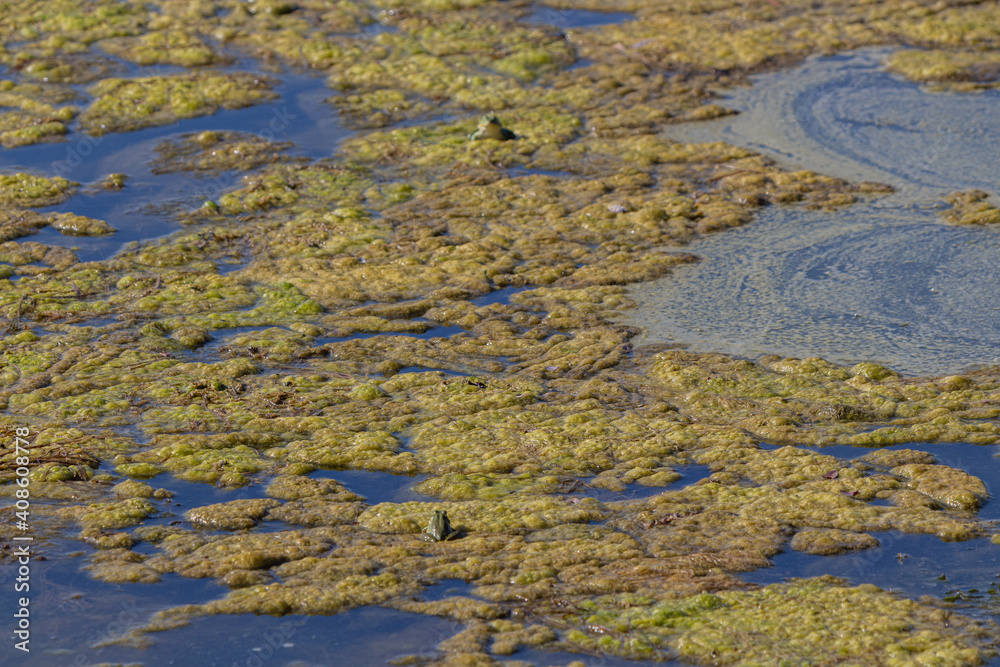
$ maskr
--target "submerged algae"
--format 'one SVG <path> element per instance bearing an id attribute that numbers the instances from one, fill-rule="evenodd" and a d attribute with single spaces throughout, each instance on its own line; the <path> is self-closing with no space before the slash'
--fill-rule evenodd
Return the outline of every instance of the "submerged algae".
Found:
<path id="1" fill-rule="evenodd" d="M 291 142 L 273 142 L 253 134 L 231 131 L 206 131 L 183 135 L 179 139 L 165 141 L 156 147 L 158 155 L 151 165 L 154 174 L 182 171 L 192 171 L 216 174 L 226 170 L 250 171 L 264 165 L 292 159 L 283 154 L 292 146 Z"/>

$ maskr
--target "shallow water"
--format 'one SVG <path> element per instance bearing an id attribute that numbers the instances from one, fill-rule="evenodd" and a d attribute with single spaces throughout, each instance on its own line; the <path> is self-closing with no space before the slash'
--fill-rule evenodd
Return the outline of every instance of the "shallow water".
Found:
<path id="1" fill-rule="evenodd" d="M 1000 618 L 1000 546 L 985 538 L 961 542 L 945 542 L 933 535 L 920 535 L 892 532 L 872 534 L 881 542 L 877 548 L 835 556 L 817 556 L 788 550 L 774 557 L 772 567 L 741 575 L 748 582 L 765 585 L 793 578 L 805 578 L 827 574 L 843 578 L 854 584 L 870 583 L 912 598 L 929 595 L 955 602 L 965 613 L 996 619 Z M 963 470 L 980 478 L 986 485 L 991 497 L 977 513 L 980 518 L 1000 521 L 1000 446 L 980 446 L 964 443 L 909 443 L 877 449 L 895 450 L 910 449 L 932 453 L 939 463 Z M 875 450 L 861 447 L 832 446 L 803 448 L 849 461 Z"/>
<path id="2" fill-rule="evenodd" d="M 855 181 L 882 181 L 900 190 L 901 199 L 927 198 L 964 188 L 1000 189 L 1000 172 L 990 167 L 1000 147 L 1000 94 L 996 90 L 965 94 L 929 92 L 923 87 L 887 71 L 883 64 L 891 49 L 875 48 L 808 60 L 799 67 L 754 77 L 753 86 L 727 90 L 722 105 L 740 112 L 714 121 L 667 126 L 667 135 L 682 141 L 723 141 L 753 149 L 788 164 Z"/>
<path id="3" fill-rule="evenodd" d="M 277 617 L 244 615 L 206 617 L 189 626 L 151 635 L 155 643 L 149 650 L 113 645 L 94 649 L 87 644 L 113 638 L 145 622 L 150 612 L 161 607 L 168 600 L 183 603 L 220 597 L 224 588 L 211 584 L 218 594 L 210 596 L 192 594 L 192 586 L 206 587 L 204 580 L 187 580 L 182 586 L 175 582 L 145 585 L 137 584 L 94 591 L 93 581 L 84 588 L 89 591 L 71 621 L 56 625 L 48 619 L 40 619 L 37 638 L 44 650 L 33 651 L 25 660 L 19 654 L 17 665 L 79 665 L 135 661 L 147 664 L 224 666 L 237 665 L 385 665 L 389 660 L 408 654 L 435 654 L 437 644 L 459 630 L 460 623 L 425 615 L 372 607 L 360 608 L 332 617 L 316 616 Z M 5 643 L 0 652 L 5 664 L 15 656 L 5 655 L 12 649 Z"/>
<path id="4" fill-rule="evenodd" d="M 589 10 L 571 9 L 558 9 L 542 5 L 538 5 L 523 19 L 525 22 L 546 24 L 564 29 L 581 28 L 590 28 L 619 23 L 636 18 L 633 14 L 625 12 L 602 12 Z"/>
<path id="5" fill-rule="evenodd" d="M 747 358 L 769 353 L 799 357 L 819 356 L 836 363 L 851 364 L 866 360 L 877 361 L 907 375 L 946 374 L 1000 362 L 1000 303 L 993 297 L 1000 292 L 1000 275 L 994 269 L 1000 257 L 1000 230 L 944 225 L 927 209 L 884 207 L 876 203 L 830 212 L 772 206 L 763 210 L 753 224 L 693 242 L 688 249 L 701 258 L 699 262 L 678 267 L 669 278 L 630 289 L 640 307 L 628 313 L 627 322 L 645 331 L 634 343 L 685 342 L 695 351 L 719 351 Z"/>
<path id="6" fill-rule="evenodd" d="M 37 210 L 44 212 L 71 212 L 108 221 L 119 231 L 111 235 L 96 237 L 70 237 L 48 227 L 23 239 L 76 249 L 81 262 L 111 258 L 128 243 L 164 236 L 181 228 L 170 213 L 192 209 L 239 185 L 241 174 L 229 172 L 211 176 L 187 173 L 153 174 L 150 163 L 160 142 L 185 134 L 207 130 L 240 130 L 278 141 L 291 141 L 295 144 L 288 154 L 318 159 L 332 155 L 340 141 L 351 133 L 339 122 L 335 109 L 323 101 L 331 95 L 321 78 L 288 72 L 272 78 L 278 81 L 275 90 L 281 96 L 276 102 L 235 110 L 223 110 L 211 116 L 182 120 L 174 124 L 96 137 L 72 134 L 69 141 L 41 144 L 0 151 L 0 172 L 26 171 L 60 176 L 81 183 L 81 191 L 63 204 Z M 87 185 L 98 181 L 111 173 L 126 173 L 129 177 L 123 190 L 87 190 Z M 250 64 L 233 70 L 255 71 Z M 149 75 L 149 70 L 137 70 L 134 75 Z"/>
<path id="7" fill-rule="evenodd" d="M 869 50 L 850 55 L 811 60 L 798 69 L 763 76 L 725 102 L 743 113 L 712 122 L 670 127 L 671 137 L 687 141 L 726 141 L 762 151 L 785 165 L 857 180 L 889 182 L 898 193 L 833 211 L 813 211 L 791 206 L 769 206 L 747 227 L 697 240 L 688 247 L 702 261 L 679 267 L 671 277 L 630 289 L 639 306 L 626 320 L 645 331 L 637 343 L 682 342 L 697 351 L 718 351 L 751 358 L 766 352 L 798 357 L 819 356 L 845 365 L 872 359 L 908 375 L 945 374 L 1000 362 L 1000 309 L 994 296 L 1000 292 L 1000 277 L 994 269 L 1000 259 L 1000 229 L 950 226 L 936 215 L 946 207 L 940 197 L 957 189 L 1000 187 L 1000 173 L 989 167 L 1000 143 L 1000 94 L 931 93 L 885 72 L 878 63 L 886 52 Z"/>
<path id="8" fill-rule="evenodd" d="M 372 505 L 384 502 L 428 501 L 433 500 L 430 496 L 417 492 L 413 488 L 429 477 L 426 475 L 398 475 L 389 473 L 357 470 L 319 470 L 308 476 L 315 479 L 333 479 L 345 486 L 348 490 L 365 497 L 367 503 Z"/>

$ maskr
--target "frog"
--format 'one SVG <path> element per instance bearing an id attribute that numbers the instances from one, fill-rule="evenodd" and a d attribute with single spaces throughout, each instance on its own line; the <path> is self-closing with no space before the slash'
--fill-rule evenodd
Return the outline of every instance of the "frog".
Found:
<path id="1" fill-rule="evenodd" d="M 428 525 L 424 529 L 421 536 L 424 541 L 445 541 L 453 539 L 458 536 L 458 532 L 453 529 L 451 525 L 445 510 L 435 510 L 433 515 Z"/>
<path id="2" fill-rule="evenodd" d="M 468 136 L 471 140 L 490 139 L 501 141 L 516 139 L 517 135 L 513 131 L 503 128 L 495 113 L 492 112 L 481 117 L 477 130 Z"/>

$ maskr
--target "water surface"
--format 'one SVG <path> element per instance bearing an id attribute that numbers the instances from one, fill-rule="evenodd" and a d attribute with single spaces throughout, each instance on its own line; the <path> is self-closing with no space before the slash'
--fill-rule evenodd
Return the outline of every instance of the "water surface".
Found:
<path id="1" fill-rule="evenodd" d="M 870 180 L 891 184 L 898 192 L 834 211 L 814 211 L 787 205 L 765 207 L 748 227 L 696 240 L 689 248 L 702 261 L 678 268 L 672 276 L 630 290 L 640 307 L 628 314 L 628 322 L 645 330 L 637 343 L 682 342 L 696 351 L 719 351 L 749 358 L 768 352 L 797 357 L 819 356 L 845 365 L 872 359 L 908 375 L 945 374 L 1000 362 L 1000 309 L 994 296 L 1000 292 L 1000 229 L 950 226 L 939 217 L 945 193 L 970 188 L 1000 189 L 1000 172 L 990 167 L 1000 147 L 1000 93 L 933 93 L 887 72 L 882 65 L 886 50 L 866 50 L 852 54 L 811 60 L 799 68 L 758 77 L 753 88 L 737 90 L 724 102 L 742 113 L 711 122 L 670 126 L 670 137 L 686 141 L 725 141 L 761 151 L 792 170 L 804 168 L 857 181 Z"/>

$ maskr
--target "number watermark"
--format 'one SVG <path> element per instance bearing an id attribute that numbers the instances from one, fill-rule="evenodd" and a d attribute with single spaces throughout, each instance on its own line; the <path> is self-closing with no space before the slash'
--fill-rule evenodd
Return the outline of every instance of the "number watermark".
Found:
<path id="1" fill-rule="evenodd" d="M 15 431 L 14 445 L 15 481 L 16 487 L 14 495 L 15 521 L 14 525 L 18 532 L 13 536 L 16 571 L 13 588 L 17 595 L 13 615 L 15 626 L 13 634 L 16 639 L 14 648 L 26 653 L 30 651 L 30 597 L 31 561 L 31 543 L 34 539 L 30 534 L 30 484 L 29 473 L 30 459 L 29 442 L 30 430 L 26 427 L 17 427 Z"/>

